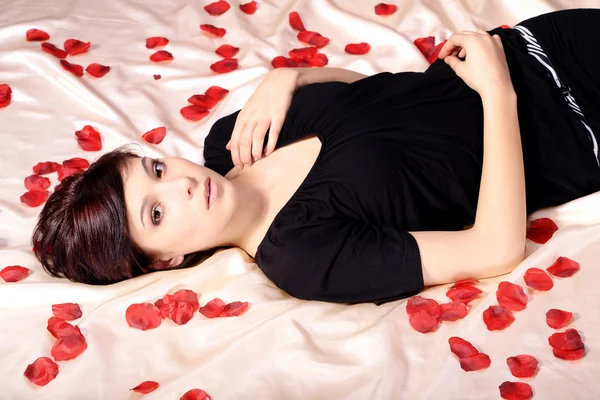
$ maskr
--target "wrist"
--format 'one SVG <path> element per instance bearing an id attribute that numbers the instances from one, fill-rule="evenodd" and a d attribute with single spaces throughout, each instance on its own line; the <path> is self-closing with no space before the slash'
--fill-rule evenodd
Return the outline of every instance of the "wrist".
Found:
<path id="1" fill-rule="evenodd" d="M 516 104 L 517 97 L 512 84 L 507 85 L 490 85 L 486 90 L 480 94 L 484 106 L 487 104 L 491 104 L 499 102 L 515 102 Z"/>

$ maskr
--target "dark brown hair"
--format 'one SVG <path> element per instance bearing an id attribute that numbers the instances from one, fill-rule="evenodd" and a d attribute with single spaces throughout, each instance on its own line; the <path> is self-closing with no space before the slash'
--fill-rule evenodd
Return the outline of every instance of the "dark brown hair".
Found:
<path id="1" fill-rule="evenodd" d="M 41 212 L 32 237 L 35 255 L 49 274 L 56 277 L 64 277 L 72 281 L 96 285 L 105 285 L 119 282 L 154 271 L 147 268 L 153 259 L 152 255 L 144 253 L 131 239 L 128 229 L 122 173 L 127 167 L 127 160 L 140 157 L 127 146 L 123 146 L 103 155 L 84 172 L 68 176 L 61 181 L 60 188 L 50 195 Z M 187 254 L 182 264 L 168 269 L 176 269 L 192 267 L 212 255 L 214 250 Z"/>

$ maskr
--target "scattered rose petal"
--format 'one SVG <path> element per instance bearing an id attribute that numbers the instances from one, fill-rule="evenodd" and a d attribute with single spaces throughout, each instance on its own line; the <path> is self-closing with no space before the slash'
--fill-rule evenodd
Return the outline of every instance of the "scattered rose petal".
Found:
<path id="1" fill-rule="evenodd" d="M 173 60 L 173 55 L 169 52 L 165 50 L 159 50 L 153 54 L 149 57 L 151 61 L 156 62 L 170 61 Z"/>
<path id="2" fill-rule="evenodd" d="M 289 18 L 288 16 L 290 26 L 294 29 L 300 31 L 304 31 L 306 30 L 302 21 L 298 13 L 294 11 L 289 13 Z"/>
<path id="3" fill-rule="evenodd" d="M 570 321 L 572 317 L 572 313 L 558 309 L 550 309 L 546 314 L 546 322 L 548 326 L 554 329 L 560 329 L 567 325 Z"/>
<path id="4" fill-rule="evenodd" d="M 237 47 L 225 44 L 219 47 L 215 52 L 217 54 L 225 58 L 233 58 L 238 53 L 240 49 Z"/>
<path id="5" fill-rule="evenodd" d="M 160 144 L 165 137 L 166 135 L 166 127 L 159 127 L 151 130 L 143 134 L 142 137 L 146 142 L 153 144 Z"/>
<path id="6" fill-rule="evenodd" d="M 350 54 L 361 55 L 367 54 L 370 50 L 370 48 L 371 48 L 369 44 L 365 42 L 360 42 L 362 43 L 350 44 L 346 45 L 345 48 L 345 52 Z"/>
<path id="7" fill-rule="evenodd" d="M 522 354 L 517 356 L 509 357 L 506 360 L 507 364 L 510 370 L 512 375 L 519 378 L 531 377 L 535 375 L 538 365 L 537 359 L 530 355 L 526 354 Z"/>
<path id="8" fill-rule="evenodd" d="M 476 279 L 470 278 L 465 278 L 467 279 L 460 280 L 454 283 L 454 285 L 450 288 L 454 288 L 463 284 L 470 285 L 480 282 Z"/>
<path id="9" fill-rule="evenodd" d="M 84 172 L 84 170 L 79 168 L 73 168 L 69 167 L 61 166 L 58 171 L 58 180 L 61 181 L 65 178 L 74 174 L 81 173 L 79 172 Z"/>
<path id="10" fill-rule="evenodd" d="M 501 397 L 506 400 L 530 400 L 533 396 L 533 392 L 530 385 L 526 383 L 522 382 L 513 382 L 505 381 L 499 386 L 500 392 Z"/>
<path id="11" fill-rule="evenodd" d="M 208 24 L 203 24 L 201 25 L 200 26 L 201 30 L 209 33 L 214 35 L 218 37 L 223 37 L 226 33 L 226 29 L 222 28 L 215 27 L 214 25 Z"/>
<path id="12" fill-rule="evenodd" d="M 541 244 L 545 244 L 553 235 L 558 229 L 558 227 L 552 219 L 548 218 L 539 218 L 530 222 L 526 230 L 526 237 L 530 240 L 536 243 Z"/>
<path id="13" fill-rule="evenodd" d="M 44 203 L 47 200 L 49 193 L 48 191 L 39 191 L 29 191 L 20 196 L 20 201 L 30 207 L 37 207 Z"/>
<path id="14" fill-rule="evenodd" d="M 190 121 L 198 121 L 202 119 L 208 115 L 209 111 L 205 108 L 192 105 L 193 106 L 189 106 L 183 107 L 180 111 L 181 115 L 186 119 Z"/>
<path id="15" fill-rule="evenodd" d="M 40 175 L 44 175 L 56 172 L 60 168 L 61 164 L 54 162 L 48 161 L 46 162 L 40 162 L 33 167 L 33 172 L 36 174 Z"/>
<path id="16" fill-rule="evenodd" d="M 205 11 L 212 16 L 219 16 L 223 14 L 229 10 L 230 6 L 227 2 L 223 0 L 219 0 L 219 1 L 214 2 L 204 7 Z"/>
<path id="17" fill-rule="evenodd" d="M 151 49 L 157 48 L 158 47 L 162 47 L 166 46 L 169 42 L 168 38 L 162 37 L 150 37 L 146 39 L 146 48 Z"/>
<path id="18" fill-rule="evenodd" d="M 3 268 L 0 272 L 0 277 L 6 282 L 17 282 L 22 280 L 26 278 L 29 274 L 30 270 L 21 266 L 16 265 L 12 266 L 8 266 Z"/>
<path id="19" fill-rule="evenodd" d="M 288 53 L 289 57 L 295 60 L 295 61 L 302 60 L 309 60 L 315 56 L 319 50 L 315 47 L 302 47 L 304 48 L 299 48 L 291 50 Z"/>
<path id="20" fill-rule="evenodd" d="M 219 313 L 218 317 L 229 317 L 238 316 L 243 314 L 247 311 L 249 304 L 245 302 L 236 301 L 226 304 L 222 311 Z"/>
<path id="21" fill-rule="evenodd" d="M 211 400 L 211 398 L 205 391 L 198 389 L 192 389 L 187 392 L 181 397 L 180 396 L 180 400 Z"/>
<path id="22" fill-rule="evenodd" d="M 214 318 L 218 316 L 223 310 L 226 304 L 219 298 L 215 298 L 207 303 L 205 306 L 199 308 L 199 312 L 203 315 L 208 318 Z"/>
<path id="23" fill-rule="evenodd" d="M 242 4 L 239 5 L 241 11 L 249 15 L 251 15 L 255 13 L 257 8 L 257 4 L 254 0 L 248 3 Z"/>
<path id="24" fill-rule="evenodd" d="M 441 321 L 455 321 L 464 318 L 468 313 L 467 305 L 462 302 L 458 301 L 454 301 L 448 303 L 440 304 L 442 311 L 440 317 Z"/>
<path id="25" fill-rule="evenodd" d="M 533 289 L 540 291 L 546 291 L 550 290 L 553 286 L 553 281 L 551 277 L 547 273 L 541 269 L 537 268 L 529 268 L 524 275 L 524 280 L 527 286 Z"/>
<path id="26" fill-rule="evenodd" d="M 496 330 L 502 330 L 510 326 L 515 319 L 511 312 L 505 308 L 501 306 L 491 306 L 483 312 L 483 319 L 489 331 Z"/>
<path id="27" fill-rule="evenodd" d="M 12 96 L 12 91 L 11 87 L 7 84 L 0 84 L 0 108 L 2 108 L 6 107 L 10 104 Z"/>
<path id="28" fill-rule="evenodd" d="M 78 77 L 82 77 L 84 73 L 84 70 L 82 66 L 75 64 L 69 63 L 68 61 L 64 60 L 60 60 L 60 65 L 67 71 Z"/>
<path id="29" fill-rule="evenodd" d="M 103 65 L 96 63 L 92 63 L 87 66 L 86 71 L 91 75 L 97 78 L 100 78 L 107 74 L 110 70 L 111 68 L 112 67 Z"/>
<path id="30" fill-rule="evenodd" d="M 29 190 L 35 190 L 42 191 L 47 190 L 50 186 L 51 181 L 47 178 L 35 174 L 27 177 L 24 181 L 25 187 Z"/>
<path id="31" fill-rule="evenodd" d="M 157 300 L 154 304 L 159 310 L 162 318 L 167 318 L 173 313 L 176 306 L 177 302 L 171 294 L 167 294 L 161 299 Z"/>
<path id="32" fill-rule="evenodd" d="M 32 28 L 34 29 L 29 29 L 26 33 L 26 39 L 29 41 L 44 41 L 50 39 L 50 35 L 46 32 L 38 29 Z"/>
<path id="33" fill-rule="evenodd" d="M 469 357 L 460 358 L 460 365 L 463 370 L 468 372 L 486 369 L 490 366 L 491 360 L 487 354 L 483 353 L 478 353 L 474 355 Z"/>
<path id="34" fill-rule="evenodd" d="M 432 35 L 428 37 L 420 38 L 415 39 L 413 43 L 425 57 L 430 64 L 431 64 L 437 60 L 440 51 L 446 41 L 442 42 L 435 46 L 435 39 Z"/>
<path id="35" fill-rule="evenodd" d="M 434 330 L 439 324 L 439 318 L 432 316 L 425 310 L 421 310 L 416 313 L 410 315 L 409 320 L 410 325 L 417 331 L 421 333 L 426 333 Z"/>
<path id="36" fill-rule="evenodd" d="M 152 381 L 144 381 L 137 386 L 128 390 L 133 391 L 142 394 L 147 394 L 152 392 L 157 389 L 159 386 L 158 382 Z"/>
<path id="37" fill-rule="evenodd" d="M 209 97 L 214 99 L 219 100 L 223 99 L 229 92 L 229 90 L 222 88 L 218 86 L 211 86 L 210 88 L 205 91 L 205 95 Z"/>
<path id="38" fill-rule="evenodd" d="M 510 29 L 511 27 L 509 25 L 503 24 L 499 26 L 503 29 Z"/>
<path id="39" fill-rule="evenodd" d="M 214 99 L 210 97 L 205 94 L 197 94 L 199 95 L 194 95 L 189 98 L 188 97 L 188 102 L 192 103 L 194 105 L 208 109 L 212 108 L 217 104 L 219 100 Z"/>
<path id="40" fill-rule="evenodd" d="M 194 312 L 198 310 L 199 306 L 198 296 L 196 292 L 188 289 L 181 289 L 174 293 L 173 294 L 174 300 L 179 301 L 187 302 L 191 304 Z"/>
<path id="41" fill-rule="evenodd" d="M 499 304 L 505 308 L 512 311 L 520 311 L 526 308 L 528 297 L 524 292 L 522 287 L 507 281 L 503 281 L 499 283 L 496 295 Z"/>
<path id="42" fill-rule="evenodd" d="M 271 62 L 272 66 L 275 68 L 294 68 L 298 67 L 298 65 L 296 61 L 292 59 L 282 56 L 278 56 L 274 58 L 273 58 Z"/>
<path id="43" fill-rule="evenodd" d="M 54 343 L 51 350 L 51 354 L 55 361 L 64 361 L 74 359 L 84 352 L 87 348 L 87 343 L 83 335 L 78 333 L 61 337 Z"/>
<path id="44" fill-rule="evenodd" d="M 375 6 L 375 14 L 383 16 L 386 16 L 394 14 L 397 10 L 397 6 L 392 4 L 380 3 Z"/>
<path id="45" fill-rule="evenodd" d="M 63 319 L 58 317 L 53 316 L 49 318 L 47 326 L 47 330 L 56 338 L 58 339 L 62 337 L 77 334 L 81 334 L 79 327 L 71 325 Z"/>
<path id="46" fill-rule="evenodd" d="M 78 319 L 82 316 L 82 312 L 79 305 L 76 303 L 65 303 L 61 304 L 56 304 L 52 305 L 52 311 L 55 316 L 63 319 L 67 321 Z"/>
<path id="47" fill-rule="evenodd" d="M 227 73 L 232 71 L 238 69 L 238 60 L 234 58 L 230 58 L 232 59 L 224 59 L 210 65 L 210 69 L 218 73 Z"/>
<path id="48" fill-rule="evenodd" d="M 319 53 L 309 60 L 308 61 L 309 65 L 315 67 L 323 67 L 327 65 L 328 63 L 328 59 L 326 55 L 322 53 Z"/>
<path id="49" fill-rule="evenodd" d="M 554 276 L 563 278 L 566 277 L 570 277 L 578 271 L 579 271 L 580 267 L 579 263 L 566 257 L 558 257 L 556 261 L 549 267 L 546 270 Z"/>
<path id="50" fill-rule="evenodd" d="M 474 355 L 479 354 L 479 351 L 469 342 L 459 337 L 454 336 L 447 339 L 450 346 L 451 352 L 460 358 L 470 357 Z"/>
<path id="51" fill-rule="evenodd" d="M 412 315 L 417 313 L 422 310 L 427 312 L 431 316 L 437 318 L 441 315 L 442 309 L 440 305 L 435 300 L 431 299 L 425 298 L 419 295 L 411 296 L 406 303 L 406 311 L 408 315 Z"/>
<path id="52" fill-rule="evenodd" d="M 98 151 L 102 149 L 102 144 L 100 134 L 93 127 L 89 125 L 85 125 L 82 130 L 76 132 L 77 141 L 79 145 L 83 150 L 88 151 Z"/>
<path id="53" fill-rule="evenodd" d="M 176 306 L 170 311 L 169 317 L 172 321 L 179 325 L 184 325 L 188 323 L 192 319 L 194 312 L 194 306 L 190 303 L 186 301 L 177 301 Z"/>
<path id="54" fill-rule="evenodd" d="M 562 350 L 576 350 L 582 347 L 583 343 L 581 337 L 576 329 L 570 328 L 563 332 L 558 332 L 551 335 L 548 339 L 550 346 L 555 349 Z"/>
<path id="55" fill-rule="evenodd" d="M 67 39 L 64 44 L 64 48 L 67 53 L 71 56 L 81 54 L 87 52 L 91 44 L 90 42 L 83 42 L 79 40 L 75 39 Z"/>
<path id="56" fill-rule="evenodd" d="M 67 52 L 63 50 L 58 48 L 54 45 L 48 42 L 41 43 L 41 47 L 43 51 L 56 57 L 62 59 L 66 58 L 68 54 Z"/>
<path id="57" fill-rule="evenodd" d="M 462 284 L 451 287 L 446 293 L 447 297 L 454 301 L 459 301 L 467 304 L 474 300 L 482 291 L 475 287 L 468 284 Z"/>
<path id="58" fill-rule="evenodd" d="M 157 80 L 161 79 L 161 75 L 159 74 L 154 74 L 153 77 L 156 81 Z"/>
<path id="59" fill-rule="evenodd" d="M 312 46 L 315 46 L 320 49 L 325 46 L 329 43 L 329 39 L 323 36 L 316 32 L 308 31 L 302 31 L 298 33 L 297 37 L 300 41 L 308 44 Z"/>
<path id="60" fill-rule="evenodd" d="M 128 307 L 126 311 L 126 319 L 130 327 L 142 330 L 154 329 L 161 325 L 162 319 L 160 310 L 152 303 L 141 303 L 137 304 L 133 304 Z"/>
<path id="61" fill-rule="evenodd" d="M 70 159 L 62 161 L 62 165 L 65 167 L 83 169 L 88 169 L 90 165 L 89 161 L 83 158 L 77 157 L 75 157 Z"/>
<path id="62" fill-rule="evenodd" d="M 582 343 L 582 345 L 580 348 L 573 350 L 567 350 L 553 349 L 553 355 L 556 357 L 560 359 L 572 361 L 578 360 L 584 357 L 585 353 L 585 347 Z"/>
<path id="63" fill-rule="evenodd" d="M 28 365 L 23 375 L 31 382 L 39 386 L 45 386 L 56 377 L 59 371 L 58 365 L 54 361 L 48 357 L 40 357 L 33 362 L 34 363 Z"/>

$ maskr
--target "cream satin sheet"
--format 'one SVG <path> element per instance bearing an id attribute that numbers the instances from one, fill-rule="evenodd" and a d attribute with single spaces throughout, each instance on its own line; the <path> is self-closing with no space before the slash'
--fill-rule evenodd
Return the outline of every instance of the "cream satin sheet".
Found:
<path id="1" fill-rule="evenodd" d="M 505 358 L 526 352 L 540 360 L 539 372 L 534 379 L 523 379 L 532 385 L 537 400 L 600 399 L 600 264 L 600 193 L 532 215 L 553 217 L 561 229 L 543 247 L 528 241 L 527 258 L 512 274 L 480 282 L 484 295 L 462 321 L 442 323 L 437 332 L 423 335 L 410 328 L 403 300 L 382 305 L 364 304 L 352 306 L 295 300 L 276 288 L 245 253 L 238 249 L 223 250 L 195 268 L 156 273 L 106 287 L 87 286 L 49 277 L 32 256 L 30 236 L 40 209 L 22 205 L 18 197 L 25 192 L 23 181 L 38 161 L 61 161 L 78 155 L 92 161 L 102 153 L 129 142 L 138 142 L 146 156 L 182 156 L 201 164 L 203 141 L 214 121 L 242 107 L 271 66 L 270 59 L 301 46 L 287 20 L 289 11 L 298 11 L 307 27 L 332 39 L 322 51 L 329 57 L 329 66 L 352 69 L 367 74 L 388 71 L 424 70 L 428 64 L 411 41 L 418 37 L 433 35 L 438 43 L 457 30 L 511 25 L 544 12 L 573 7 L 600 7 L 599 0 L 454 0 L 393 1 L 400 9 L 390 17 L 375 16 L 373 8 L 377 1 L 260 1 L 257 13 L 251 16 L 240 13 L 237 0 L 226 14 L 213 18 L 202 9 L 211 1 L 75 0 L 0 0 L 0 83 L 9 83 L 13 90 L 13 104 L 0 111 L 0 266 L 23 265 L 34 272 L 20 283 L 0 283 L 0 398 L 4 400 L 57 399 L 135 399 L 141 395 L 128 391 L 146 379 L 160 382 L 160 389 L 144 397 L 148 399 L 177 399 L 191 388 L 202 388 L 216 400 L 261 399 L 359 399 L 499 399 L 498 387 L 504 380 L 519 381 L 510 375 Z M 179 326 L 166 319 L 159 328 L 143 332 L 127 326 L 124 313 L 129 304 L 156 300 L 183 287 L 198 292 L 202 305 L 214 297 L 251 302 L 249 310 L 242 317 L 210 319 L 197 315 L 186 325 Z M 516 321 L 507 330 L 488 332 L 482 320 L 482 311 L 496 302 L 495 290 L 501 279 L 523 284 L 522 276 L 529 267 L 547 267 L 559 256 L 571 257 L 581 264 L 581 270 L 571 278 L 557 279 L 551 292 L 532 294 L 526 310 L 516 313 Z M 42 356 L 49 356 L 54 338 L 45 330 L 52 303 L 79 302 L 84 316 L 76 321 L 87 340 L 88 349 L 75 360 L 59 362 L 60 374 L 45 387 L 36 387 L 22 376 L 28 364 Z M 70 37 L 92 42 L 90 53 L 70 58 L 83 66 L 95 61 L 112 67 L 112 71 L 102 79 L 77 78 L 62 69 L 57 59 L 41 51 L 38 44 L 25 41 L 25 31 L 34 27 L 47 31 L 57 46 Z M 588 355 L 575 363 L 554 358 L 546 338 L 555 331 L 545 325 L 545 312 L 552 307 L 574 312 L 570 326 L 582 332 Z M 186 122 L 178 112 L 190 95 L 202 92 L 212 84 L 232 90 L 202 122 Z M 491 357 L 492 365 L 484 371 L 465 373 L 446 342 L 450 336 L 461 336 Z M 208 65 L 220 59 L 213 51 L 224 43 L 240 46 L 240 69 L 227 74 L 213 74 Z M 166 36 L 175 59 L 169 66 L 151 63 L 144 40 L 151 36 Z M 73 133 L 89 123 L 103 135 L 103 152 L 84 152 L 78 147 Z M 159 146 L 148 145 L 140 139 L 141 134 L 159 125 L 168 127 L 167 137 Z M 373 47 L 367 56 L 353 56 L 344 53 L 345 43 L 368 41 Z M 226 37 L 215 40 L 200 32 L 202 22 L 228 29 Z M 429 289 L 421 295 L 446 303 L 446 286 Z M 162 74 L 162 79 L 155 82 L 151 75 Z"/>

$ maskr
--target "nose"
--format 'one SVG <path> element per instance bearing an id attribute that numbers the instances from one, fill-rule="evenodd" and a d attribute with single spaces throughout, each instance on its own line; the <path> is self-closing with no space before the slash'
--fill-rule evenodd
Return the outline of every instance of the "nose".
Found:
<path id="1" fill-rule="evenodd" d="M 173 191 L 178 194 L 182 194 L 185 199 L 192 199 L 194 195 L 195 189 L 197 188 L 198 184 L 196 179 L 191 177 L 185 176 L 179 176 L 165 182 L 169 187 L 168 189 Z"/>

